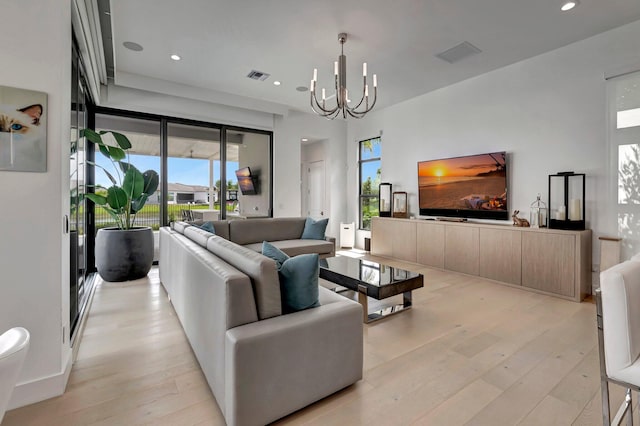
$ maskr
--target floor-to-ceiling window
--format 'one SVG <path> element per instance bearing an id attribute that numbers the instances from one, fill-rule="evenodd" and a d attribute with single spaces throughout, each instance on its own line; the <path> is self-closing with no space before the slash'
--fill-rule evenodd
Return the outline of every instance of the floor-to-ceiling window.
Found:
<path id="1" fill-rule="evenodd" d="M 221 204 L 220 190 L 221 182 L 222 153 L 221 132 L 219 128 L 190 124 L 170 122 L 167 125 L 167 191 L 166 199 L 168 222 L 184 219 L 218 220 L 221 216 L 220 208 Z"/>
<path id="2" fill-rule="evenodd" d="M 155 229 L 172 221 L 187 219 L 199 220 L 236 219 L 252 217 L 270 217 L 272 213 L 272 163 L 273 139 L 272 132 L 155 115 L 102 108 L 98 108 L 95 117 L 95 130 L 112 130 L 125 134 L 131 141 L 132 147 L 129 151 L 131 163 L 143 171 L 149 169 L 156 170 L 160 177 L 160 185 L 156 194 L 149 199 L 136 218 L 136 225 L 150 226 Z M 107 159 L 98 154 L 96 160 L 96 191 L 103 191 L 108 184 L 107 178 L 100 167 L 112 167 Z M 96 211 L 96 228 L 114 225 L 110 217 L 97 206 Z"/>
<path id="3" fill-rule="evenodd" d="M 360 208 L 359 229 L 370 230 L 371 222 L 371 217 L 377 217 L 379 214 L 378 202 L 379 194 L 378 195 L 381 173 L 381 142 L 380 137 L 359 141 L 359 190 Z"/>
<path id="4" fill-rule="evenodd" d="M 87 211 L 84 196 L 87 189 L 87 178 L 88 156 L 93 153 L 85 147 L 85 139 L 79 137 L 80 131 L 88 126 L 88 120 L 87 105 L 89 101 L 85 83 L 83 65 L 74 42 L 72 49 L 72 59 L 70 121 L 69 170 L 69 197 L 70 203 L 68 223 L 68 228 L 70 240 L 70 312 L 71 337 L 74 338 L 77 326 L 89 294 L 92 282 L 87 275 L 92 269 L 87 267 L 87 260 L 92 252 L 89 248 L 93 243 L 87 237 L 87 232 L 90 226 L 89 212 Z"/>
<path id="5" fill-rule="evenodd" d="M 622 260 L 628 259 L 640 250 L 640 71 L 608 80 L 609 114 L 610 167 L 612 179 L 609 183 L 611 195 L 607 207 L 615 206 L 615 214 L 617 221 L 617 235 L 622 238 Z"/>
<path id="6" fill-rule="evenodd" d="M 271 168 L 272 136 L 270 132 L 262 132 L 243 129 L 225 128 L 226 154 L 225 171 L 226 183 L 225 187 L 226 191 L 224 197 L 226 206 L 225 211 L 226 217 L 230 219 L 258 217 L 270 217 L 272 213 L 272 197 L 271 178 L 272 172 Z"/>

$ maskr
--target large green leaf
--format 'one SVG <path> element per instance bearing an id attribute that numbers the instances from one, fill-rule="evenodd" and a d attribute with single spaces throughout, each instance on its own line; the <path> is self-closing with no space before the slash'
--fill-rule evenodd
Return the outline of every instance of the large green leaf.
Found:
<path id="1" fill-rule="evenodd" d="M 122 134 L 117 132 L 111 131 L 110 133 L 113 135 L 116 141 L 120 147 L 121 149 L 126 150 L 130 149 L 132 146 L 130 142 L 126 136 Z"/>
<path id="2" fill-rule="evenodd" d="M 132 200 L 131 207 L 131 211 L 132 213 L 136 213 L 141 210 L 144 206 L 148 198 L 148 195 L 143 193 L 140 197 L 134 200 Z"/>
<path id="3" fill-rule="evenodd" d="M 117 185 L 117 181 L 116 180 L 112 174 L 102 166 L 94 162 L 87 160 L 86 159 L 86 163 L 87 163 L 94 166 L 99 168 L 102 169 L 107 176 L 109 178 L 113 185 Z"/>
<path id="4" fill-rule="evenodd" d="M 107 146 L 109 154 L 110 157 L 115 161 L 120 161 L 127 157 L 125 151 L 120 148 L 112 146 Z"/>
<path id="5" fill-rule="evenodd" d="M 114 209 L 117 213 L 121 213 L 127 205 L 128 199 L 127 194 L 121 187 L 113 186 L 108 188 L 107 197 L 107 202 L 110 207 Z"/>
<path id="6" fill-rule="evenodd" d="M 159 176 L 157 172 L 153 170 L 148 170 L 143 173 L 144 183 L 144 188 L 142 192 L 150 196 L 157 190 L 159 183 Z"/>
<path id="7" fill-rule="evenodd" d="M 103 142 L 100 134 L 96 133 L 94 130 L 87 128 L 83 129 L 81 129 L 80 133 L 80 137 L 85 137 L 90 141 L 96 144 L 103 144 Z"/>
<path id="8" fill-rule="evenodd" d="M 85 196 L 87 198 L 94 202 L 95 204 L 104 206 L 107 202 L 107 198 L 103 196 L 93 193 L 86 193 Z"/>
<path id="9" fill-rule="evenodd" d="M 138 199 L 143 192 L 144 186 L 144 179 L 142 174 L 135 168 L 131 167 L 126 171 L 122 187 L 128 198 L 131 200 Z"/>
<path id="10" fill-rule="evenodd" d="M 126 173 L 131 168 L 132 168 L 139 171 L 134 165 L 127 163 L 129 162 L 124 162 L 120 161 L 122 162 L 118 162 L 118 164 L 123 173 Z"/>
<path id="11" fill-rule="evenodd" d="M 98 144 L 99 150 L 106 158 L 111 158 L 111 156 L 107 146 L 103 144 Z"/>

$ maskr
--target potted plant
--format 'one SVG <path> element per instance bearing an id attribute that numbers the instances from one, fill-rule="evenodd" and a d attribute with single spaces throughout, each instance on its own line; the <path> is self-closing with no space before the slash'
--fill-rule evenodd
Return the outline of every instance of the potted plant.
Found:
<path id="1" fill-rule="evenodd" d="M 116 221 L 117 227 L 102 228 L 97 233 L 95 246 L 96 266 L 101 277 L 107 281 L 117 282 L 138 279 L 147 275 L 152 265 L 154 252 L 154 241 L 153 232 L 150 227 L 135 226 L 136 215 L 144 206 L 149 196 L 155 192 L 159 183 L 158 173 L 153 170 L 141 172 L 130 163 L 127 151 L 133 146 L 125 135 L 112 131 L 97 131 L 85 129 L 79 134 L 96 145 L 101 154 L 110 160 L 116 173 L 113 173 L 98 164 L 92 163 L 96 168 L 101 168 L 112 184 L 106 191 L 106 196 L 94 193 L 88 193 L 84 196 L 101 207 Z M 104 138 L 108 133 L 113 137 L 107 140 Z"/>

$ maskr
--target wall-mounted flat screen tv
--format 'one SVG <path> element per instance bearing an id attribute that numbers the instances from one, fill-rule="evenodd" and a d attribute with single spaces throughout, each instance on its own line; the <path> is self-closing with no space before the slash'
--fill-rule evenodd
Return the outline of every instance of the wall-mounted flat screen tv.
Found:
<path id="1" fill-rule="evenodd" d="M 425 216 L 436 216 L 489 219 L 508 220 L 509 216 L 507 197 L 507 161 L 505 152 L 495 152 L 483 154 L 418 162 L 419 214 Z"/>
<path id="2" fill-rule="evenodd" d="M 256 195 L 257 193 L 256 185 L 253 176 L 249 167 L 245 167 L 235 171 L 236 176 L 238 180 L 238 186 L 243 196 L 244 195 Z"/>

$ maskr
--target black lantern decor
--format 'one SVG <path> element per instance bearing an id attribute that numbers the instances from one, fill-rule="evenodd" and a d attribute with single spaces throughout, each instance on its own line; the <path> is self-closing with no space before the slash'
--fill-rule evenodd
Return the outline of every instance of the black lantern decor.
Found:
<path id="1" fill-rule="evenodd" d="M 379 217 L 391 217 L 392 207 L 392 183 L 381 183 L 379 186 Z"/>
<path id="2" fill-rule="evenodd" d="M 577 174 L 573 172 L 560 172 L 554 175 L 549 175 L 549 228 L 555 229 L 576 230 L 585 230 L 585 174 Z"/>

